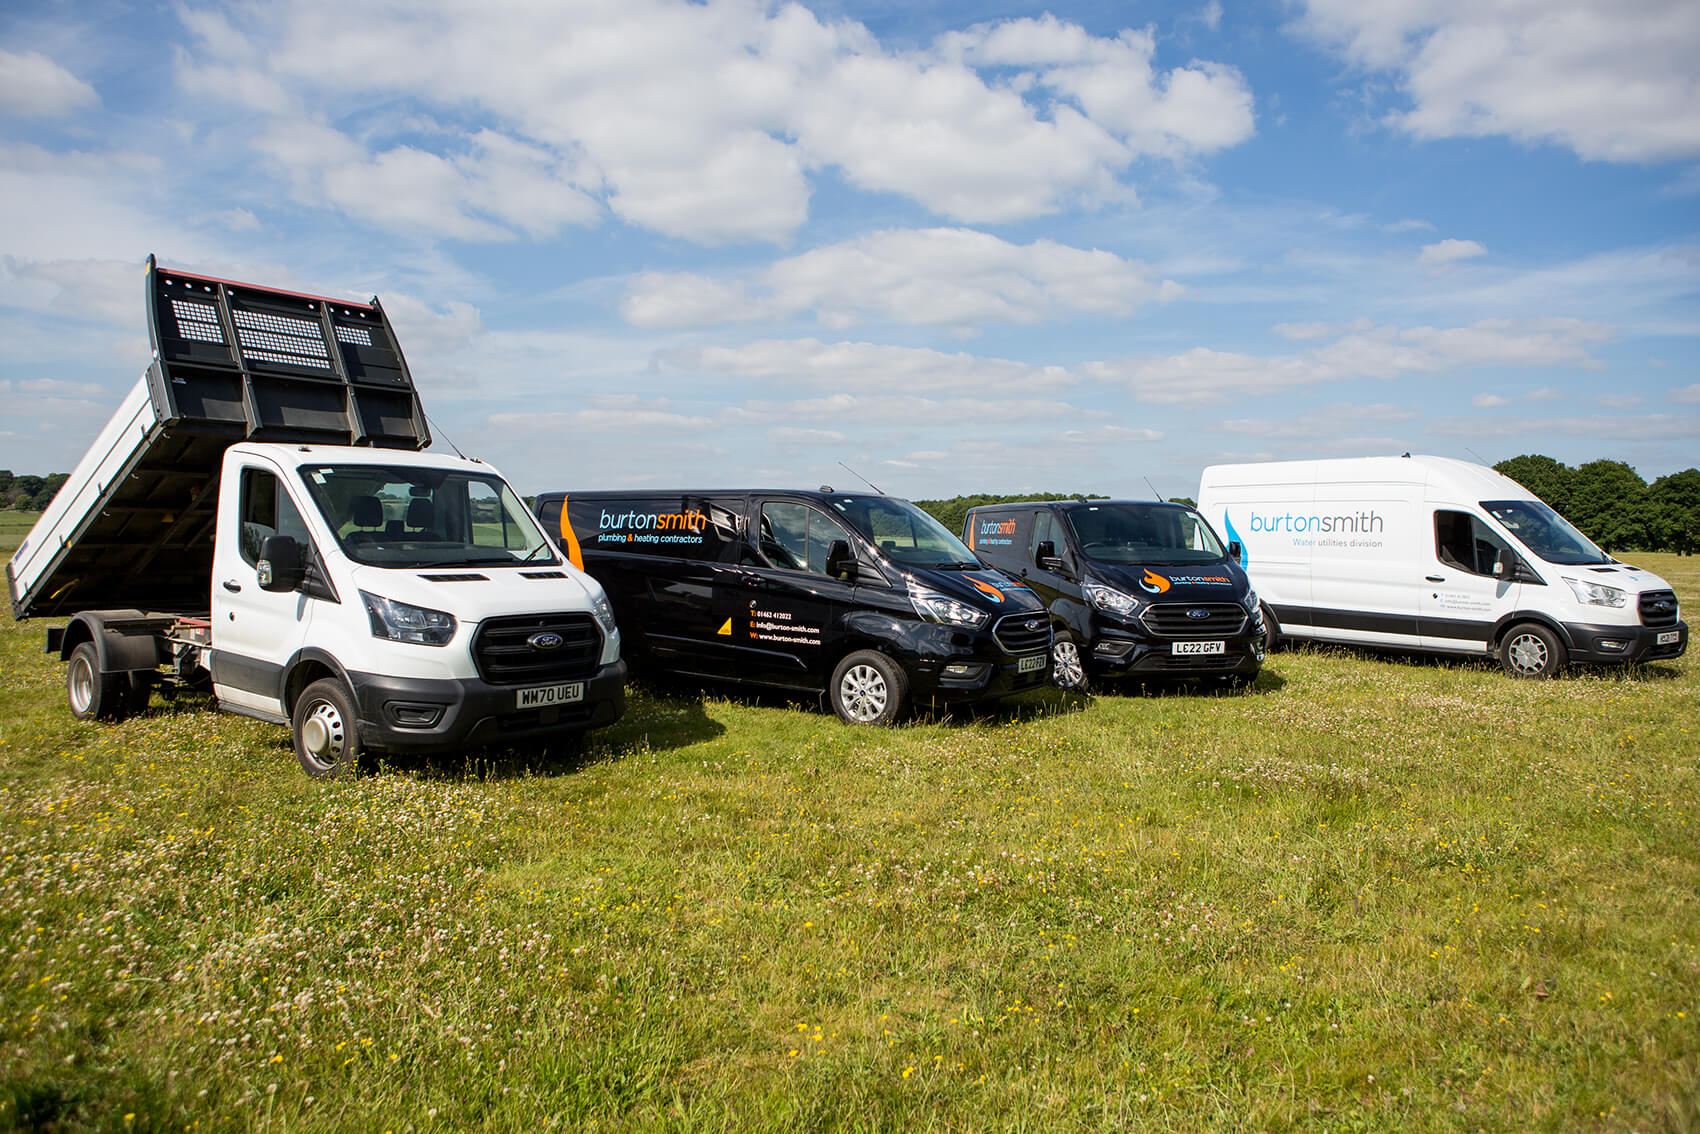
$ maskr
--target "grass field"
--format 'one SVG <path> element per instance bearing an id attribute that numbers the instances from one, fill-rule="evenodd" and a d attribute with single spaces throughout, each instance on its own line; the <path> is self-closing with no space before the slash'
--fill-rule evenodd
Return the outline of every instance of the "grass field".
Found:
<path id="1" fill-rule="evenodd" d="M 63 707 L 62 665 L 41 653 L 42 623 L 0 630 L 0 1127 L 125 1130 L 785 1129 L 1700 1130 L 1700 668 L 1691 656 L 1673 664 L 1521 684 L 1489 667 L 1318 651 L 1277 654 L 1247 693 L 1035 698 L 1000 719 L 923 721 L 888 732 L 855 731 L 820 713 L 684 690 L 634 689 L 629 716 L 570 763 L 531 769 L 513 757 L 382 768 L 351 783 L 319 784 L 299 774 L 284 732 L 184 698 L 115 727 L 75 723 Z M 1673 581 L 1691 610 L 1700 598 L 1700 560 L 1635 556 Z"/>

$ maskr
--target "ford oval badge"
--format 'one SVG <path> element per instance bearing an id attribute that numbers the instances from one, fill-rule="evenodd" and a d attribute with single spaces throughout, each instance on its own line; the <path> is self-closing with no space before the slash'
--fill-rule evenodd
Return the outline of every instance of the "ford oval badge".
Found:
<path id="1" fill-rule="evenodd" d="M 560 634 L 552 632 L 541 632 L 528 637 L 527 642 L 533 649 L 545 651 L 558 649 L 565 644 L 565 640 Z"/>
<path id="2" fill-rule="evenodd" d="M 1194 608 L 1187 610 L 1186 615 L 1191 619 L 1198 620 L 1207 619 L 1210 615 L 1210 611 L 1203 608 Z"/>

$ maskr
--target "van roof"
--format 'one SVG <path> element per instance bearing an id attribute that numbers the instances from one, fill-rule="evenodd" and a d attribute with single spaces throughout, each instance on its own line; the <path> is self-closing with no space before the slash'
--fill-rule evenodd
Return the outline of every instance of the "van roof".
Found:
<path id="1" fill-rule="evenodd" d="M 1183 503 L 1170 501 L 1090 498 L 1084 500 L 1077 498 L 1062 499 L 1002 502 L 971 507 L 968 511 L 973 512 L 1048 506 L 1065 509 L 1082 507 L 1117 506 L 1161 507 L 1195 510 Z"/>
<path id="2" fill-rule="evenodd" d="M 1429 487 L 1454 493 L 1458 499 L 1539 499 L 1521 485 L 1489 467 L 1469 461 L 1433 455 L 1407 455 L 1214 465 L 1204 469 L 1201 479 L 1201 491 L 1230 486 L 1252 486 L 1350 484 L 1400 484 Z"/>

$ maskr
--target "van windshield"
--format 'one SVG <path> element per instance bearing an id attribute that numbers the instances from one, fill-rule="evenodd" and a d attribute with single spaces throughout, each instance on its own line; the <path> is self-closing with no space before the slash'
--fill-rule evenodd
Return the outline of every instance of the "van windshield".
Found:
<path id="1" fill-rule="evenodd" d="M 976 568 L 980 565 L 973 552 L 931 516 L 907 501 L 881 496 L 846 495 L 827 498 L 830 505 L 847 523 L 896 564 L 921 568 Z"/>
<path id="2" fill-rule="evenodd" d="M 1109 504 L 1082 506 L 1067 510 L 1066 517 L 1084 556 L 1102 563 L 1122 565 L 1209 563 L 1221 560 L 1225 551 L 1199 513 L 1179 505 Z"/>
<path id="3" fill-rule="evenodd" d="M 500 477 L 437 468 L 357 465 L 303 467 L 301 474 L 317 507 L 345 553 L 358 563 L 393 568 L 493 566 L 557 563 L 551 547 L 520 500 Z"/>
<path id="4" fill-rule="evenodd" d="M 1480 506 L 1537 556 L 1553 565 L 1592 565 L 1612 562 L 1611 557 L 1545 503 L 1538 500 L 1482 501 Z"/>

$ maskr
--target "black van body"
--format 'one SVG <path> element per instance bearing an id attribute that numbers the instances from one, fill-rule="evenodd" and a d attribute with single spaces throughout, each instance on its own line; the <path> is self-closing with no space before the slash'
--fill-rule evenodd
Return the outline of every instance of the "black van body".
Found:
<path id="1" fill-rule="evenodd" d="M 950 531 L 908 502 L 889 497 L 816 491 L 745 490 L 705 491 L 540 493 L 534 511 L 571 561 L 604 584 L 633 662 L 683 674 L 827 694 L 838 716 L 850 723 L 887 724 L 915 703 L 989 700 L 1043 685 L 1049 678 L 1052 624 L 1035 593 L 995 569 L 985 569 Z"/>
<path id="2" fill-rule="evenodd" d="M 1019 577 L 1045 601 L 1055 621 L 1053 670 L 1058 685 L 1084 688 L 1093 677 L 1216 677 L 1239 685 L 1255 678 L 1265 655 L 1266 635 L 1260 604 L 1238 560 L 1238 545 L 1224 546 L 1200 513 L 1186 505 L 1135 501 L 1075 500 L 990 505 L 969 510 L 963 537 L 983 562 Z"/>

